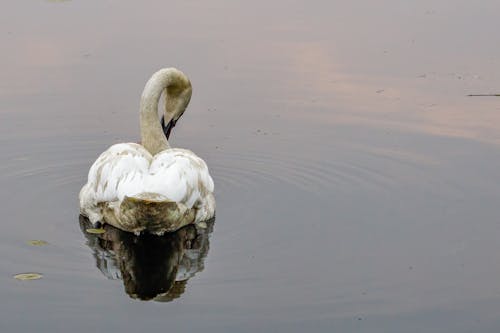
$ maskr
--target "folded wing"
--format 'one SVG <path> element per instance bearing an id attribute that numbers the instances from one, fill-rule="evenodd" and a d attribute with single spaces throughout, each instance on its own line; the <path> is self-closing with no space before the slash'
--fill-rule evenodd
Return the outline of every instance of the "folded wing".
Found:
<path id="1" fill-rule="evenodd" d="M 102 213 L 99 203 L 117 204 L 119 205 L 125 196 L 132 197 L 145 193 L 159 194 L 171 200 L 197 210 L 196 222 L 213 216 L 206 216 L 214 213 L 215 203 L 212 192 L 214 185 L 205 162 L 189 150 L 175 148 L 162 151 L 153 157 L 143 146 L 133 143 L 115 144 L 99 156 L 89 171 L 88 182 L 82 189 L 80 193 L 80 205 L 82 214 L 88 216 L 92 223 L 102 220 Z"/>

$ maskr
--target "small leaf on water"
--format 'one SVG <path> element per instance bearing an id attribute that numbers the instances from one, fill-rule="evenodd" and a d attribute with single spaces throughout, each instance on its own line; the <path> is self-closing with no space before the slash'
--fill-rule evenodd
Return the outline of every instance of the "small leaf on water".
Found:
<path id="1" fill-rule="evenodd" d="M 40 279 L 44 276 L 42 274 L 38 273 L 31 272 L 29 273 L 22 273 L 15 275 L 14 276 L 15 279 L 24 281 L 31 280 L 35 280 Z"/>
<path id="2" fill-rule="evenodd" d="M 27 242 L 29 245 L 36 246 L 44 246 L 49 244 L 49 243 L 43 240 L 30 240 Z"/>
<path id="3" fill-rule="evenodd" d="M 105 229 L 99 228 L 101 229 L 92 228 L 88 228 L 90 229 L 86 229 L 86 232 L 92 234 L 101 234 L 105 233 Z"/>

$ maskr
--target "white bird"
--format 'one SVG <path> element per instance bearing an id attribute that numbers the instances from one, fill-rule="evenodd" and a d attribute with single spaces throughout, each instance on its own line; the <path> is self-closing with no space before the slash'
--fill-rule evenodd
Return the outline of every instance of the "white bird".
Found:
<path id="1" fill-rule="evenodd" d="M 136 233 L 144 231 L 159 234 L 176 230 L 187 224 L 201 222 L 212 218 L 215 214 L 214 184 L 204 161 L 189 150 L 169 147 L 168 138 L 171 130 L 186 109 L 191 97 L 192 90 L 190 81 L 182 72 L 174 68 L 167 68 L 157 71 L 147 82 L 141 97 L 140 110 L 141 144 L 133 143 L 122 143 L 113 145 L 99 156 L 90 169 L 87 184 L 81 189 L 79 197 L 81 214 L 87 217 L 93 224 L 107 223 L 123 230 Z M 164 117 L 161 124 L 158 115 L 158 102 L 163 92 L 165 99 Z"/>

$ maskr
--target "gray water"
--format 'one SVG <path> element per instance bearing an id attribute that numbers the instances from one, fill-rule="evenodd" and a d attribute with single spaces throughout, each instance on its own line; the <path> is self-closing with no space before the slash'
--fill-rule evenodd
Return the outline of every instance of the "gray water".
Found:
<path id="1" fill-rule="evenodd" d="M 500 97 L 466 97 L 475 93 L 500 93 L 499 1 L 489 0 L 477 2 L 455 0 L 354 2 L 338 1 L 84 1 L 3 1 L 0 16 L 0 156 L 0 210 L 3 216 L 0 237 L 0 332 L 128 332 L 154 330 L 185 332 L 500 332 L 500 189 Z M 77 195 L 95 158 L 112 143 L 138 141 L 138 101 L 145 82 L 155 70 L 172 65 L 189 75 L 194 89 L 191 105 L 173 132 L 172 145 L 191 149 L 206 160 L 216 185 L 217 217 L 209 229 L 168 236 L 173 240 L 158 246 L 158 262 L 166 263 L 167 290 L 174 282 L 173 269 L 190 273 L 163 299 L 139 300 L 122 277 L 130 269 L 151 268 L 134 248 L 136 241 L 85 234 L 79 222 Z M 44 278 L 33 281 L 17 281 L 13 274 L 38 271 Z M 181 266 L 169 266 L 175 256 L 189 256 Z M 28 240 L 46 240 L 47 246 L 30 246 Z"/>

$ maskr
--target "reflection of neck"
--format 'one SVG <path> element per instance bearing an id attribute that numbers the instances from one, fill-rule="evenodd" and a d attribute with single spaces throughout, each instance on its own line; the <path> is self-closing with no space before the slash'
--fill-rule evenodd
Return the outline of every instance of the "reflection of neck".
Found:
<path id="1" fill-rule="evenodd" d="M 134 237 L 122 238 L 115 250 L 124 284 L 125 290 L 131 297 L 146 300 L 151 299 L 170 290 L 174 284 L 179 264 L 179 258 L 183 251 L 181 239 L 175 234 L 161 237 L 150 235 L 142 235 L 139 237 Z"/>

